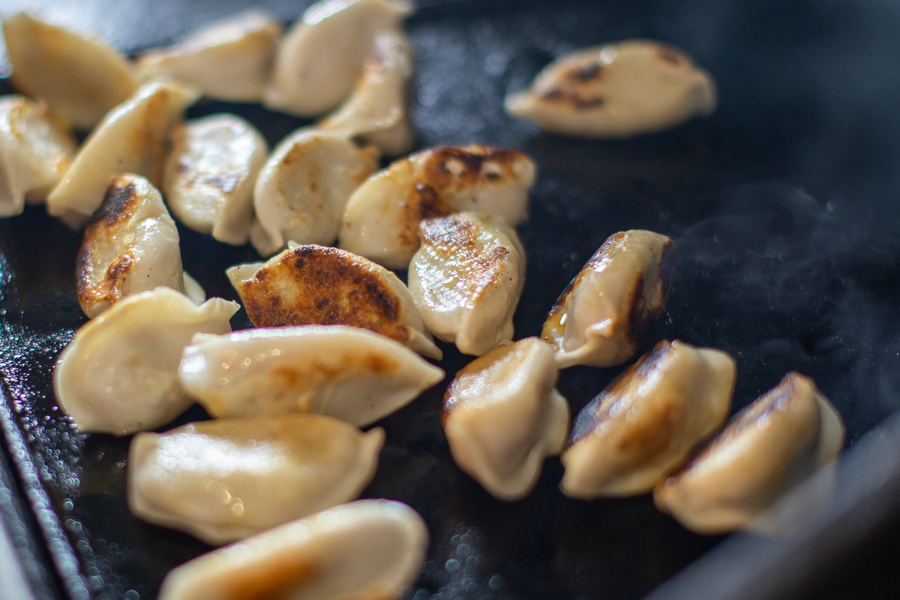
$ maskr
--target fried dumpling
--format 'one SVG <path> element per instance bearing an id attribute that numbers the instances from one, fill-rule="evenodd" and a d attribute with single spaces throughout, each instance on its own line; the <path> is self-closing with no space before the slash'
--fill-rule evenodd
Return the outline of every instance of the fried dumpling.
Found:
<path id="1" fill-rule="evenodd" d="M 59 181 L 70 165 L 76 144 L 71 134 L 58 125 L 48 113 L 45 106 L 18 95 L 0 96 L 0 216 L 10 216 L 19 214 L 23 211 L 25 202 L 42 203 L 49 192 Z"/>
<path id="2" fill-rule="evenodd" d="M 798 373 L 789 373 L 779 384 L 737 415 L 724 430 L 685 467 L 659 483 L 654 491 L 654 501 L 660 509 L 671 514 L 685 526 L 699 533 L 720 533 L 743 527 L 753 527 L 753 521 L 798 483 L 838 455 L 844 441 L 844 427 L 840 415 L 810 379 Z"/>
<path id="3" fill-rule="evenodd" d="M 313 117 L 333 109 L 350 94 L 362 74 L 366 55 L 370 50 L 377 33 L 389 30 L 399 30 L 403 21 L 413 10 L 411 5 L 397 0 L 323 0 L 307 8 L 301 20 L 285 35 L 277 51 L 271 79 L 262 101 L 266 107 L 304 117 Z"/>
<path id="4" fill-rule="evenodd" d="M 231 542 L 357 498 L 374 475 L 385 432 L 378 427 L 364 434 L 348 423 L 321 415 L 280 415 L 239 419 L 226 419 L 192 423 L 163 434 L 143 433 L 136 435 L 130 446 L 128 466 L 128 502 L 133 514 L 155 524 L 184 530 L 213 545 Z"/>
<path id="5" fill-rule="evenodd" d="M 250 263 L 229 268 L 227 274 L 242 300 L 252 323 L 258 327 L 274 327 L 313 324 L 327 325 L 338 324 L 364 328 L 393 339 L 430 358 L 440 359 L 442 354 L 426 331 L 420 314 L 408 289 L 395 274 L 369 260 L 340 249 L 314 245 L 292 246 L 265 263 Z"/>
<path id="6" fill-rule="evenodd" d="M 398 342 L 363 329 L 338 325 L 308 325 L 295 327 L 244 330 L 225 336 L 201 337 L 184 351 L 179 371 L 182 384 L 213 417 L 229 417 L 284 414 L 302 412 L 330 415 L 360 426 L 366 426 L 403 407 L 443 378 L 443 371 L 431 365 Z"/>
<path id="7" fill-rule="evenodd" d="M 422 518 L 406 504 L 387 500 L 361 500 L 332 508 L 276 528 L 199 557 L 171 571 L 164 580 L 159 595 L 159 600 L 313 599 L 317 600 L 388 599 L 399 597 L 404 587 L 413 583 L 424 563 L 429 539 L 428 531 Z"/>
<path id="8" fill-rule="evenodd" d="M 378 167 L 378 151 L 373 148 L 359 148 L 351 141 L 337 134 L 302 128 L 278 144 L 259 175 L 254 191 L 254 204 L 257 220 L 251 230 L 251 242 L 261 255 L 267 257 L 284 248 L 288 240 L 303 244 L 331 244 L 337 237 L 342 214 L 350 196 Z"/>
<path id="9" fill-rule="evenodd" d="M 140 57 L 137 62 L 140 74 L 147 78 L 169 78 L 191 85 L 208 97 L 227 101 L 254 102 L 261 100 L 264 89 L 268 82 L 276 49 L 282 30 L 280 23 L 269 15 L 259 11 L 251 10 L 199 30 L 181 42 L 169 47 L 152 50 Z"/>
<path id="10" fill-rule="evenodd" d="M 512 227 L 526 219 L 528 192 L 536 176 L 535 164 L 525 155 L 512 150 L 474 146 L 465 147 L 439 147 L 428 149 L 396 162 L 367 180 L 352 196 L 347 204 L 340 230 L 340 246 L 393 269 L 406 269 L 419 244 L 419 222 L 425 219 L 466 211 L 502 217 Z"/>
<path id="11" fill-rule="evenodd" d="M 161 287 L 131 296 L 81 327 L 59 358 L 54 374 L 54 389 L 61 408 L 73 418 L 80 431 L 123 435 L 164 425 L 184 411 L 193 402 L 178 383 L 178 367 L 182 350 L 197 333 L 221 334 L 231 331 L 229 319 L 240 308 L 237 303 L 214 298 L 198 306 L 186 296 L 168 288 Z"/>
<path id="12" fill-rule="evenodd" d="M 211 233 L 215 240 L 235 245 L 247 244 L 253 217 L 253 189 L 258 175 L 269 154 L 266 141 L 254 126 L 242 118 L 229 114 L 217 114 L 177 125 L 172 132 L 172 147 L 165 169 L 163 187 L 167 204 L 176 218 L 189 227 L 202 233 Z"/>
<path id="13" fill-rule="evenodd" d="M 387 155 L 392 156 L 404 155 L 411 151 L 415 142 L 415 137 L 408 114 L 407 103 L 407 84 L 413 73 L 413 59 L 410 44 L 406 36 L 400 31 L 388 31 L 377 35 L 366 58 L 363 73 L 352 95 L 336 112 L 318 124 L 318 128 L 351 138 L 359 139 L 362 143 L 374 145 Z"/>
<path id="14" fill-rule="evenodd" d="M 428 330 L 443 341 L 454 342 L 461 353 L 479 356 L 485 354 L 502 341 L 511 340 L 513 335 L 513 315 L 524 286 L 525 270 L 524 250 L 514 230 L 500 218 L 467 213 L 462 213 L 440 218 L 422 220 L 420 227 L 421 245 L 409 265 L 409 288 Z"/>
<path id="15" fill-rule="evenodd" d="M 13 68 L 12 81 L 17 90 L 46 103 L 53 114 L 79 129 L 89 129 L 102 119 L 107 112 L 127 99 L 139 87 L 132 65 L 116 50 L 95 40 L 88 39 L 72 31 L 39 21 L 25 13 L 18 13 L 3 20 L 3 31 L 10 62 Z"/>
<path id="16" fill-rule="evenodd" d="M 604 496 L 627 496 L 649 492 L 666 475 L 682 465 L 696 446 L 717 430 L 729 414 L 736 375 L 735 361 L 727 354 L 715 349 L 696 348 L 683 342 L 662 341 L 612 383 L 580 412 L 575 421 L 569 445 L 560 456 L 566 470 L 560 486 L 564 494 L 572 498 L 589 499 Z"/>
<path id="17" fill-rule="evenodd" d="M 100 205 L 113 178 L 126 173 L 133 173 L 146 177 L 155 185 L 160 185 L 171 128 L 182 118 L 183 111 L 197 99 L 197 93 L 172 83 L 164 82 L 152 82 L 143 86 L 128 100 L 111 111 L 96 128 L 81 148 L 62 180 L 47 199 L 48 212 L 71 226 L 81 226 Z"/>
<path id="18" fill-rule="evenodd" d="M 577 365 L 607 367 L 620 364 L 633 357 L 646 341 L 648 332 L 664 311 L 674 267 L 675 245 L 667 236 L 644 230 L 631 230 L 611 235 L 585 265 L 556 301 L 543 326 L 542 337 L 557 348 L 557 363 L 562 368 Z"/>
<path id="19" fill-rule="evenodd" d="M 537 76 L 530 89 L 506 98 L 506 109 L 509 114 L 534 121 L 544 129 L 557 134 L 589 138 L 624 138 L 671 128 L 699 115 L 704 116 L 712 113 L 717 105 L 716 89 L 709 73 L 695 66 L 692 60 L 679 50 L 655 41 L 629 40 L 623 42 L 590 48 L 565 56 L 550 64 Z"/>
<path id="20" fill-rule="evenodd" d="M 567 402 L 554 388 L 558 373 L 550 346 L 538 338 L 530 337 L 511 344 L 502 345 L 463 368 L 448 388 L 444 400 L 442 420 L 452 456 L 460 468 L 481 483 L 489 493 L 502 500 L 517 500 L 526 496 L 537 481 L 544 459 L 561 451 L 568 433 L 569 411 Z"/>

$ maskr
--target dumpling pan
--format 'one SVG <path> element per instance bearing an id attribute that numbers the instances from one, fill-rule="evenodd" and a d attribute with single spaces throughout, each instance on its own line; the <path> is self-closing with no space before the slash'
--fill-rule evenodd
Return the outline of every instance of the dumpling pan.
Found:
<path id="1" fill-rule="evenodd" d="M 742 535 L 713 537 L 696 536 L 656 510 L 649 496 L 588 502 L 565 499 L 557 489 L 562 472 L 559 460 L 549 460 L 534 492 L 518 503 L 497 502 L 453 464 L 437 415 L 446 382 L 380 423 L 388 433 L 377 476 L 362 495 L 406 501 L 423 515 L 433 536 L 427 563 L 410 597 L 499 599 L 664 598 L 785 598 L 812 584 L 829 593 L 842 588 L 824 570 L 896 520 L 900 481 L 900 422 L 890 417 L 900 406 L 900 240 L 897 236 L 900 189 L 900 6 L 891 3 L 721 2 L 553 2 L 498 0 L 423 0 L 408 25 L 417 61 L 413 115 L 421 147 L 475 142 L 524 150 L 540 165 L 528 221 L 518 228 L 528 256 L 526 287 L 515 320 L 516 336 L 536 335 L 556 296 L 609 234 L 644 227 L 675 238 L 679 257 L 666 315 L 655 336 L 726 349 L 739 363 L 735 411 L 795 369 L 813 377 L 846 421 L 849 446 L 839 465 L 835 502 L 813 525 L 793 537 L 774 541 Z M 50 387 L 54 358 L 85 319 L 77 305 L 73 273 L 79 236 L 33 206 L 24 215 L 0 222 L 0 416 L 5 442 L 0 459 L 0 508 L 36 598 L 153 598 L 167 570 L 209 549 L 189 536 L 140 522 L 126 509 L 124 476 L 129 438 L 77 434 L 59 412 Z M 686 49 L 717 81 L 721 105 L 712 116 L 664 133 L 621 142 L 582 141 L 553 136 L 505 116 L 501 103 L 507 92 L 520 90 L 551 59 L 570 50 L 631 37 L 660 39 Z M 169 42 L 197 27 L 243 9 L 243 2 L 184 3 L 173 0 L 123 4 L 103 1 L 26 0 L 3 5 L 1 13 L 30 8 L 77 29 L 96 31 L 128 53 Z M 226 266 L 258 258 L 250 247 L 232 248 L 179 226 L 185 267 L 213 295 L 236 298 L 222 271 Z M 307 122 L 249 105 L 199 102 L 190 117 L 230 110 L 253 121 L 272 143 Z M 563 372 L 558 386 L 576 413 L 621 370 L 576 368 Z M 308 4 L 269 0 L 260 5 L 289 22 Z M 444 370 L 454 373 L 468 361 L 445 344 Z M 176 423 L 204 417 L 196 406 Z M 250 326 L 242 310 L 233 322 L 236 329 Z"/>

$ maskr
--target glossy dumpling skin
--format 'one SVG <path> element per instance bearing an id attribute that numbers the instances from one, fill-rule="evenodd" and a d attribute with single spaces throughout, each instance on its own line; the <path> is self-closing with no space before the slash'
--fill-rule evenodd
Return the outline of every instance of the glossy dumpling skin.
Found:
<path id="1" fill-rule="evenodd" d="M 502 341 L 513 339 L 513 315 L 524 286 L 525 270 L 524 250 L 514 230 L 500 218 L 467 213 L 461 213 L 440 218 L 423 220 L 420 225 L 421 246 L 412 259 L 409 270 L 409 287 L 427 328 L 441 340 L 455 343 L 461 353 L 478 356 L 485 354 Z"/>
<path id="2" fill-rule="evenodd" d="M 844 422 L 832 405 L 819 391 L 812 380 L 798 373 L 789 373 L 779 384 L 737 415 L 719 435 L 684 468 L 659 483 L 654 491 L 654 501 L 660 509 L 671 514 L 689 529 L 700 533 L 720 533 L 753 525 L 753 521 L 795 485 L 837 456 L 844 442 Z"/>
<path id="3" fill-rule="evenodd" d="M 172 149 L 166 163 L 163 185 L 166 201 L 176 219 L 200 233 L 211 233 L 214 239 L 238 246 L 247 243 L 253 218 L 253 189 L 258 175 L 268 156 L 268 147 L 260 132 L 246 120 L 231 114 L 217 114 L 177 125 L 172 132 Z"/>
<path id="4" fill-rule="evenodd" d="M 46 103 L 51 111 L 65 122 L 79 129 L 89 129 L 102 119 L 107 112 L 127 99 L 139 87 L 132 65 L 115 49 L 66 29 L 39 21 L 25 13 L 18 13 L 3 20 L 3 31 L 10 62 L 13 68 L 12 81 L 17 90 Z"/>
<path id="5" fill-rule="evenodd" d="M 58 182 L 70 165 L 76 144 L 70 133 L 58 125 L 48 113 L 45 105 L 36 103 L 20 95 L 0 96 L 0 216 L 12 216 L 22 213 L 25 202 L 42 203 L 49 192 Z"/>
<path id="6" fill-rule="evenodd" d="M 167 288 L 158 288 L 131 296 L 86 324 L 76 332 L 73 341 L 61 354 L 54 372 L 54 389 L 61 408 L 73 418 L 80 431 L 123 435 L 164 425 L 184 411 L 192 402 L 178 382 L 178 366 L 182 350 L 197 333 L 221 334 L 231 330 L 229 319 L 240 308 L 236 303 L 214 298 L 198 306 L 184 295 Z"/>
<path id="7" fill-rule="evenodd" d="M 394 273 L 364 258 L 340 249 L 315 245 L 293 246 L 264 263 L 252 263 L 231 267 L 227 272 L 245 307 L 252 323 L 258 327 L 274 327 L 312 324 L 327 325 L 338 324 L 364 328 L 392 339 L 429 358 L 441 359 L 442 354 L 426 331 L 420 314 L 408 289 Z"/>
<path id="8" fill-rule="evenodd" d="M 623 42 L 590 48 L 563 57 L 548 66 L 537 76 L 530 89 L 506 98 L 506 109 L 509 114 L 534 121 L 545 130 L 562 135 L 590 138 L 624 138 L 671 128 L 699 115 L 709 115 L 714 111 L 717 101 L 715 86 L 708 72 L 698 68 L 683 52 L 658 42 L 641 40 L 629 40 Z"/>
<path id="9" fill-rule="evenodd" d="M 645 342 L 650 329 L 663 313 L 672 279 L 675 261 L 675 244 L 666 236 L 645 230 L 631 230 L 612 235 L 591 258 L 560 296 L 551 310 L 543 326 L 542 337 L 557 348 L 557 361 L 561 368 L 577 365 L 607 367 L 620 364 L 632 358 Z"/>
<path id="10" fill-rule="evenodd" d="M 363 329 L 338 325 L 309 325 L 307 326 L 244 330 L 225 336 L 212 336 L 198 339 L 184 351 L 179 371 L 182 384 L 213 417 L 229 417 L 283 414 L 305 412 L 334 416 L 361 427 L 372 423 L 404 406 L 443 378 L 444 373 L 399 343 Z"/>
<path id="11" fill-rule="evenodd" d="M 171 571 L 164 580 L 158 600 L 210 600 L 291 599 L 344 600 L 357 599 L 386 600 L 398 597 L 404 587 L 413 584 L 424 563 L 429 539 L 425 523 L 414 510 L 399 502 L 384 500 L 362 500 L 339 506 L 284 525 L 199 557 Z"/>
<path id="12" fill-rule="evenodd" d="M 88 317 L 94 317 L 125 297 L 145 290 L 165 286 L 184 293 L 184 283 L 178 231 L 163 202 L 160 193 L 145 178 L 133 175 L 124 175 L 113 180 L 99 209 L 93 216 L 85 228 L 83 241 L 76 261 L 76 286 L 80 305 Z"/>
<path id="13" fill-rule="evenodd" d="M 340 246 L 392 269 L 406 269 L 419 246 L 419 223 L 424 219 L 444 216 L 457 212 L 470 212 L 501 217 L 512 227 L 526 219 L 528 194 L 536 175 L 536 166 L 525 154 L 510 150 L 472 145 L 465 147 L 439 147 L 428 149 L 396 162 L 368 179 L 352 196 L 347 204 L 340 230 Z"/>
<path id="14" fill-rule="evenodd" d="M 251 10 L 199 30 L 184 40 L 170 47 L 153 50 L 138 58 L 138 69 L 144 78 L 169 78 L 191 85 L 209 97 L 227 101 L 256 102 L 261 99 L 271 71 L 275 52 L 282 30 L 280 23 L 272 17 L 262 12 Z"/>
<path id="15" fill-rule="evenodd" d="M 510 344 L 502 345 L 468 365 L 458 373 L 445 394 L 442 418 L 444 429 L 454 460 L 461 469 L 481 483 L 489 493 L 502 500 L 519 500 L 530 492 L 536 482 L 545 458 L 560 453 L 568 435 L 569 411 L 567 402 L 554 388 L 558 373 L 551 348 L 539 338 L 533 337 Z"/>
<path id="16" fill-rule="evenodd" d="M 569 445 L 560 456 L 566 471 L 560 486 L 564 494 L 572 498 L 588 499 L 606 496 L 627 496 L 649 492 L 665 476 L 682 465 L 696 446 L 719 428 L 729 414 L 736 375 L 736 364 L 729 355 L 719 350 L 696 348 L 680 341 L 662 341 L 612 383 L 583 409 L 576 418 Z"/>
<path id="17" fill-rule="evenodd" d="M 378 427 L 364 434 L 353 426 L 337 419 L 319 415 L 280 415 L 275 416 L 217 420 L 189 424 L 163 434 L 140 433 L 131 442 L 128 465 L 128 503 L 133 514 L 152 523 L 184 530 L 210 544 L 217 545 L 241 539 L 356 498 L 374 476 L 385 433 Z"/>
<path id="18" fill-rule="evenodd" d="M 359 148 L 351 141 L 337 134 L 302 128 L 280 142 L 260 172 L 254 191 L 254 207 L 257 220 L 251 231 L 251 241 L 261 256 L 268 257 L 284 248 L 289 240 L 304 244 L 332 244 L 337 236 L 343 211 L 352 193 L 378 168 L 378 151 L 373 148 Z"/>

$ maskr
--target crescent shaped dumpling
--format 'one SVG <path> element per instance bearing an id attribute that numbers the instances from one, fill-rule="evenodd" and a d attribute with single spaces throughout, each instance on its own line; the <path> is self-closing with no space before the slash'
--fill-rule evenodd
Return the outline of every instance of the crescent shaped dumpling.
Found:
<path id="1" fill-rule="evenodd" d="M 339 134 L 379 148 L 385 154 L 391 156 L 404 155 L 411 151 L 415 143 L 415 135 L 409 118 L 407 106 L 407 84 L 413 73 L 413 58 L 409 40 L 401 31 L 388 31 L 377 35 L 365 60 L 363 72 L 352 95 L 336 112 L 317 124 L 318 128 Z"/>
<path id="2" fill-rule="evenodd" d="M 45 102 L 53 114 L 79 129 L 89 129 L 102 119 L 107 112 L 127 99 L 138 88 L 138 82 L 131 64 L 116 50 L 95 40 L 88 39 L 72 31 L 42 22 L 25 13 L 18 13 L 3 20 L 3 29 L 9 60 L 13 69 L 11 79 L 17 90 Z"/>
<path id="3" fill-rule="evenodd" d="M 364 61 L 377 34 L 386 30 L 399 30 L 403 21 L 414 9 L 410 4 L 394 0 L 323 0 L 307 8 L 301 19 L 285 35 L 277 51 L 270 81 L 263 98 L 263 104 L 268 108 L 304 117 L 313 117 L 333 109 L 350 94 L 363 72 Z"/>
<path id="4" fill-rule="evenodd" d="M 559 453 L 563 448 L 568 432 L 570 414 L 567 402 L 554 388 L 558 373 L 551 348 L 539 338 L 531 337 L 512 344 L 502 345 L 463 368 L 449 386 L 444 398 L 442 421 L 452 456 L 459 467 L 478 481 L 489 493 L 501 500 L 517 500 L 526 496 L 535 485 L 545 458 Z"/>
<path id="5" fill-rule="evenodd" d="M 237 540 L 357 498 L 374 475 L 385 435 L 379 427 L 364 434 L 348 423 L 322 415 L 280 415 L 192 423 L 161 434 L 140 432 L 131 442 L 128 463 L 128 503 L 133 514 L 151 523 L 183 530 L 212 545 L 219 545 Z"/>
<path id="6" fill-rule="evenodd" d="M 739 528 L 753 527 L 753 521 L 794 486 L 838 455 L 844 440 L 844 425 L 839 414 L 811 379 L 797 373 L 789 373 L 780 383 L 738 414 L 719 435 L 685 467 L 659 483 L 654 490 L 654 501 L 658 508 L 669 513 L 691 530 L 701 533 L 720 533 Z"/>
<path id="7" fill-rule="evenodd" d="M 186 390 L 214 417 L 232 417 L 285 414 L 298 412 L 331 415 L 361 427 L 372 423 L 405 406 L 425 390 L 443 379 L 444 373 L 398 342 L 363 329 L 338 325 L 307 325 L 307 326 L 244 330 L 225 336 L 201 337 L 185 349 L 179 369 L 180 379 Z"/>
<path id="8" fill-rule="evenodd" d="M 268 147 L 261 133 L 246 120 L 231 114 L 216 114 L 175 126 L 172 133 L 172 147 L 165 168 L 163 185 L 166 201 L 176 219 L 200 233 L 211 233 L 213 239 L 238 246 L 247 243 L 253 218 L 253 189 L 258 175 L 268 156 Z"/>
<path id="9" fill-rule="evenodd" d="M 251 243 L 263 257 L 268 257 L 284 248 L 289 240 L 304 244 L 331 244 L 337 236 L 343 211 L 352 193 L 378 168 L 378 151 L 373 148 L 359 148 L 351 141 L 337 134 L 302 128 L 279 143 L 259 174 L 254 191 L 254 206 L 257 220 L 250 231 Z"/>
<path id="10" fill-rule="evenodd" d="M 666 236 L 645 230 L 632 230 L 611 235 L 585 265 L 560 296 L 551 310 L 543 326 L 542 337 L 556 347 L 556 356 L 560 369 L 575 365 L 606 367 L 618 365 L 633 357 L 644 343 L 652 327 L 664 311 L 675 263 L 675 244 Z"/>
<path id="11" fill-rule="evenodd" d="M 507 112 L 513 116 L 531 120 L 547 131 L 563 135 L 588 138 L 623 138 L 664 130 L 681 124 L 696 116 L 710 115 L 717 105 L 716 87 L 709 73 L 695 66 L 692 60 L 681 51 L 655 41 L 628 40 L 622 42 L 589 48 L 563 57 L 550 64 L 536 77 L 530 89 L 508 97 L 505 104 Z"/>
<path id="12" fill-rule="evenodd" d="M 525 154 L 510 150 L 472 145 L 467 147 L 439 147 L 428 149 L 396 162 L 373 176 L 355 191 L 347 204 L 340 230 L 340 246 L 392 269 L 406 269 L 419 246 L 419 224 L 422 220 L 465 211 L 501 217 L 512 227 L 526 219 L 529 190 L 536 176 L 536 166 Z"/>
<path id="13" fill-rule="evenodd" d="M 248 600 L 255 599 L 376 600 L 398 598 L 404 587 L 414 582 L 425 561 L 429 537 L 425 523 L 413 509 L 399 502 L 386 500 L 360 500 L 323 511 L 198 557 L 171 571 L 164 579 L 158 600 Z"/>
<path id="14" fill-rule="evenodd" d="M 178 383 L 178 367 L 182 350 L 197 333 L 219 334 L 231 331 L 229 319 L 240 308 L 237 303 L 214 298 L 198 306 L 186 296 L 168 288 L 161 287 L 131 296 L 81 327 L 59 357 L 54 373 L 54 389 L 61 408 L 72 417 L 81 432 L 99 432 L 123 435 L 164 425 L 184 411 L 193 402 Z"/>
<path id="15" fill-rule="evenodd" d="M 307 324 L 330 325 L 336 324 L 364 328 L 392 339 L 429 358 L 440 359 L 442 354 L 426 331 L 420 314 L 408 289 L 394 273 L 364 258 L 336 248 L 313 245 L 292 246 L 264 263 L 250 263 L 233 267 L 226 272 L 244 304 L 251 322 L 258 327 L 276 327 Z"/>
<path id="16" fill-rule="evenodd" d="M 188 84 L 196 88 L 206 96 L 220 100 L 242 102 L 257 102 L 261 99 L 271 71 L 276 48 L 282 32 L 281 24 L 267 13 L 250 10 L 199 30 L 173 46 L 152 50 L 138 58 L 137 63 L 140 74 L 146 78 L 168 78 Z"/>
<path id="17" fill-rule="evenodd" d="M 461 353 L 478 356 L 485 354 L 501 342 L 511 340 L 513 335 L 513 316 L 524 286 L 525 270 L 525 254 L 515 231 L 500 218 L 469 213 L 461 213 L 445 217 L 425 220 L 419 225 L 422 244 L 409 265 L 409 288 L 428 330 L 443 341 L 455 343 Z"/>
<path id="18" fill-rule="evenodd" d="M 19 95 L 0 96 L 0 216 L 11 216 L 21 214 L 25 203 L 42 203 L 49 192 L 58 182 L 69 167 L 76 147 L 76 142 L 69 132 L 60 127 L 48 113 L 44 104 L 39 104 Z"/>
<path id="19" fill-rule="evenodd" d="M 697 348 L 680 341 L 662 341 L 614 381 L 579 413 L 575 421 L 569 444 L 560 457 L 566 470 L 560 486 L 564 494 L 572 498 L 589 499 L 606 496 L 629 496 L 648 492 L 669 473 L 681 466 L 695 447 L 718 429 L 728 416 L 735 383 L 736 369 L 734 360 L 726 353 L 715 349 Z"/>

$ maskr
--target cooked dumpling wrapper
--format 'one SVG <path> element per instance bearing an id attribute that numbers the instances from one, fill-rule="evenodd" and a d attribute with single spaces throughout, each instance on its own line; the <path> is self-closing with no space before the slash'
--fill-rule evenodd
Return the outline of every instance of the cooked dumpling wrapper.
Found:
<path id="1" fill-rule="evenodd" d="M 284 248 L 288 240 L 304 244 L 331 244 L 337 237 L 342 213 L 350 196 L 378 167 L 378 151 L 373 148 L 360 149 L 348 139 L 333 133 L 301 129 L 279 143 L 261 171 L 254 190 L 254 205 L 257 221 L 251 230 L 251 242 L 260 254 L 267 257 Z"/>
<path id="2" fill-rule="evenodd" d="M 394 273 L 364 258 L 340 249 L 313 245 L 299 246 L 290 244 L 290 248 L 266 262 L 238 265 L 227 270 L 227 274 L 242 300 L 252 323 L 258 327 L 274 327 L 313 324 L 327 325 L 338 324 L 364 328 L 393 339 L 430 358 L 440 359 L 442 354 L 426 331 L 420 314 L 408 289 Z"/>
<path id="3" fill-rule="evenodd" d="M 570 444 L 560 456 L 566 470 L 560 486 L 566 496 L 587 500 L 603 496 L 627 496 L 649 492 L 661 479 L 684 463 L 693 449 L 717 429 L 728 416 L 735 382 L 736 370 L 735 362 L 727 353 L 712 349 L 699 349 L 679 341 L 662 341 L 612 383 L 583 409 L 575 420 Z"/>
<path id="4" fill-rule="evenodd" d="M 165 286 L 184 293 L 184 283 L 178 231 L 163 202 L 160 193 L 142 176 L 124 175 L 113 180 L 99 209 L 93 216 L 85 229 L 83 241 L 76 262 L 76 286 L 80 305 L 87 316 L 94 317 L 125 297 L 145 290 Z"/>
<path id="5" fill-rule="evenodd" d="M 43 104 L 37 104 L 22 96 L 10 95 L 0 97 L 0 216 L 18 215 L 23 211 L 25 202 L 40 203 L 44 201 L 48 192 L 55 186 L 69 167 L 76 145 L 74 138 L 51 118 Z"/>
<path id="6" fill-rule="evenodd" d="M 225 336 L 201 338 L 185 349 L 179 371 L 182 384 L 215 417 L 232 417 L 309 412 L 337 417 L 361 427 L 374 422 L 408 404 L 423 391 L 439 382 L 445 374 L 399 343 L 363 329 L 338 325 L 308 326 L 244 330 Z"/>
<path id="7" fill-rule="evenodd" d="M 647 335 L 664 310 L 673 274 L 675 258 L 675 244 L 666 236 L 645 230 L 632 230 L 611 235 L 585 265 L 556 301 L 543 326 L 542 337 L 557 348 L 557 362 L 561 368 L 577 365 L 607 367 L 620 364 L 631 358 L 647 340 Z"/>
<path id="8" fill-rule="evenodd" d="M 54 115 L 80 129 L 89 129 L 102 119 L 112 108 L 126 100 L 139 86 L 131 64 L 116 50 L 95 40 L 88 39 L 72 31 L 39 21 L 24 13 L 19 13 L 3 20 L 3 30 L 9 59 L 13 68 L 12 81 L 17 90 L 46 103 Z"/>
<path id="9" fill-rule="evenodd" d="M 513 227 L 526 218 L 528 193 L 536 174 L 535 164 L 526 156 L 516 151 L 472 145 L 467 147 L 435 147 L 397 161 L 365 182 L 352 196 L 347 204 L 340 232 L 340 246 L 393 269 L 406 269 L 419 244 L 419 223 L 424 219 L 466 211 L 501 217 Z"/>
<path id="10" fill-rule="evenodd" d="M 720 434 L 683 469 L 659 483 L 654 490 L 654 501 L 660 509 L 671 514 L 689 529 L 701 533 L 719 533 L 753 525 L 753 521 L 798 483 L 838 455 L 844 440 L 844 427 L 840 416 L 825 396 L 820 393 L 812 380 L 798 373 L 790 373 L 775 387 L 738 414 Z"/>
<path id="11" fill-rule="evenodd" d="M 167 204 L 177 219 L 189 227 L 202 233 L 211 233 L 215 240 L 235 245 L 247 244 L 253 217 L 253 189 L 258 175 L 269 155 L 265 140 L 256 128 L 244 119 L 230 114 L 217 114 L 175 126 L 172 135 L 173 146 L 166 164 L 163 187 Z"/>
<path id="12" fill-rule="evenodd" d="M 708 72 L 697 67 L 683 52 L 658 42 L 639 40 L 630 40 L 613 44 L 589 48 L 561 58 L 547 66 L 536 78 L 530 89 L 506 98 L 506 109 L 509 114 L 534 121 L 545 130 L 563 135 L 591 138 L 624 138 L 671 128 L 699 115 L 710 115 L 717 105 L 716 88 Z"/>
<path id="13" fill-rule="evenodd" d="M 322 415 L 281 415 L 255 418 L 215 420 L 189 424 L 163 434 L 139 433 L 131 442 L 128 465 L 128 503 L 133 514 L 152 523 L 184 530 L 213 545 L 234 541 L 357 498 L 374 475 L 385 432 L 378 427 L 364 434 L 348 423 Z"/>
<path id="14" fill-rule="evenodd" d="M 538 338 L 533 337 L 499 347 L 468 365 L 458 373 L 445 394 L 442 420 L 452 456 L 461 469 L 481 483 L 489 493 L 502 500 L 517 500 L 526 496 L 537 481 L 544 459 L 557 454 L 562 450 L 568 432 L 569 410 L 566 400 L 554 388 L 558 374 L 551 347 Z"/>
<path id="15" fill-rule="evenodd" d="M 425 524 L 419 515 L 405 504 L 386 500 L 362 500 L 332 508 L 271 530 L 199 557 L 171 571 L 163 582 L 158 600 L 313 599 L 322 600 L 389 599 L 398 597 L 404 587 L 414 582 L 425 560 L 429 537 Z"/>
<path id="16" fill-rule="evenodd" d="M 61 408 L 72 417 L 81 432 L 100 432 L 123 435 L 164 425 L 184 411 L 193 402 L 178 383 L 178 367 L 182 350 L 197 333 L 220 334 L 230 332 L 229 318 L 240 308 L 237 303 L 214 298 L 198 306 L 183 294 L 162 287 L 129 297 L 86 324 L 76 332 L 73 341 L 61 354 L 54 371 L 54 389 Z"/>
<path id="17" fill-rule="evenodd" d="M 277 44 L 281 36 L 282 28 L 280 23 L 269 15 L 259 11 L 247 11 L 198 31 L 183 41 L 170 47 L 153 50 L 141 56 L 138 60 L 139 72 L 146 78 L 169 78 L 194 86 L 206 96 L 226 101 L 255 102 L 261 99 L 269 78 Z"/>
<path id="18" fill-rule="evenodd" d="M 461 353 L 479 356 L 489 351 L 502 341 L 513 339 L 513 315 L 524 286 L 525 270 L 524 250 L 514 230 L 501 218 L 465 213 L 440 218 L 423 220 L 420 225 L 422 245 L 411 260 L 409 272 L 409 288 L 427 328 L 441 340 L 455 343 Z"/>
<path id="19" fill-rule="evenodd" d="M 409 118 L 407 107 L 407 84 L 413 73 L 413 59 L 410 44 L 406 36 L 400 31 L 391 31 L 377 35 L 366 59 L 362 76 L 353 93 L 341 108 L 317 125 L 321 129 L 359 140 L 364 143 L 374 145 L 387 155 L 396 156 L 407 154 L 414 147 L 415 137 Z"/>
<path id="20" fill-rule="evenodd" d="M 317 116 L 334 108 L 350 94 L 362 74 L 366 55 L 370 50 L 377 34 L 387 30 L 399 30 L 403 21 L 413 10 L 410 4 L 394 0 L 323 0 L 309 7 L 302 17 L 284 37 L 277 52 L 270 83 L 264 94 L 263 104 L 269 108 L 305 117 Z"/>

